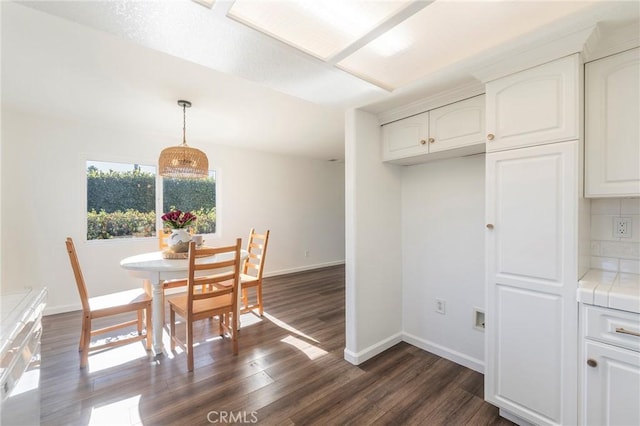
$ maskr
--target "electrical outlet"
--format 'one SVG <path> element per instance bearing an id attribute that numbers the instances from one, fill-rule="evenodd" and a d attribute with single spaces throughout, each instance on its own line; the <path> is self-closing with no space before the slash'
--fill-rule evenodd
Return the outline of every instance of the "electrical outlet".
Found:
<path id="1" fill-rule="evenodd" d="M 631 229 L 632 219 L 628 217 L 614 217 L 613 222 L 613 238 L 627 238 L 631 237 Z"/>
<path id="2" fill-rule="evenodd" d="M 483 331 L 484 331 L 485 327 L 485 315 L 484 311 L 478 308 L 474 308 L 473 311 L 473 323 L 474 321 L 473 327 L 478 330 Z"/>
<path id="3" fill-rule="evenodd" d="M 436 299 L 436 312 L 441 314 L 445 314 L 446 310 L 446 301 L 442 299 Z"/>
<path id="4" fill-rule="evenodd" d="M 304 256 L 305 258 L 309 258 L 310 256 L 310 252 L 309 250 L 305 250 L 304 252 Z"/>

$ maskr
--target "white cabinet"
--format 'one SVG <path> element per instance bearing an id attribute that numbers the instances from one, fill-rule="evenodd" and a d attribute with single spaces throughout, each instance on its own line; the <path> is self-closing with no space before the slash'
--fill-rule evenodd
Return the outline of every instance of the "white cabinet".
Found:
<path id="1" fill-rule="evenodd" d="M 383 134 L 383 160 L 387 161 L 399 159 L 428 153 L 428 128 L 429 124 L 428 111 L 414 116 L 399 120 L 383 126 L 382 130 Z"/>
<path id="2" fill-rule="evenodd" d="M 640 409 L 638 405 L 640 398 L 640 314 L 586 305 L 582 305 L 581 313 L 583 330 L 583 350 L 582 371 L 583 393 L 581 424 L 597 426 L 612 425 L 640 425 Z"/>
<path id="3" fill-rule="evenodd" d="M 438 108 L 404 119 L 399 120 L 383 126 L 383 160 L 393 162 L 397 164 L 412 164 L 455 155 L 466 155 L 484 151 L 485 97 L 481 95 Z M 462 148 L 468 148 L 460 151 L 449 151 Z"/>
<path id="4" fill-rule="evenodd" d="M 579 139 L 580 104 L 579 92 L 581 84 L 579 58 L 576 54 L 489 82 L 486 86 L 487 130 L 487 152 L 575 139 Z"/>
<path id="5" fill-rule="evenodd" d="M 585 168 L 586 178 L 585 195 L 589 197 L 640 196 L 640 47 L 628 51 L 586 64 L 585 68 L 586 78 L 585 88 L 586 92 L 585 118 L 586 132 Z"/>
<path id="6" fill-rule="evenodd" d="M 578 333 L 576 292 L 578 276 L 577 266 L 579 168 L 579 151 L 578 140 L 489 153 L 486 157 L 487 285 L 485 399 L 504 410 L 535 424 L 576 424 L 578 407 L 577 379 Z"/>
<path id="7" fill-rule="evenodd" d="M 429 111 L 429 152 L 433 153 L 475 144 L 480 144 L 484 143 L 485 126 L 485 96 L 478 96 Z"/>

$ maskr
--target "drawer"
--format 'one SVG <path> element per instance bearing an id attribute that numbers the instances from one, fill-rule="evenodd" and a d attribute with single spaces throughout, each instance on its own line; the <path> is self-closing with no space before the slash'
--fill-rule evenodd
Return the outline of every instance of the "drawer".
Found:
<path id="1" fill-rule="evenodd" d="M 584 305 L 583 317 L 585 337 L 591 339 L 595 340 L 640 352 L 640 314 L 594 306 Z"/>

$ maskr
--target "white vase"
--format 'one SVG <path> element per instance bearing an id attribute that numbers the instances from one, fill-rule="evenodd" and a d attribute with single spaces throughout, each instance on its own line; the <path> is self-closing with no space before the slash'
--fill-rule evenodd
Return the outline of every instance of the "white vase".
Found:
<path id="1" fill-rule="evenodd" d="M 168 246 L 171 251 L 175 253 L 182 253 L 187 252 L 189 247 L 189 243 L 191 240 L 191 236 L 186 229 L 172 229 L 172 232 L 168 239 Z"/>

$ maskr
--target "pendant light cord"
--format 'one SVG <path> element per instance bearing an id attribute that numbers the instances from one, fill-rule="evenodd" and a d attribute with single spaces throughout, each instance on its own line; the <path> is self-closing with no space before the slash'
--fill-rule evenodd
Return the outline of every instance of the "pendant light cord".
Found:
<path id="1" fill-rule="evenodd" d="M 186 145 L 186 104 L 183 104 L 183 145 Z"/>

